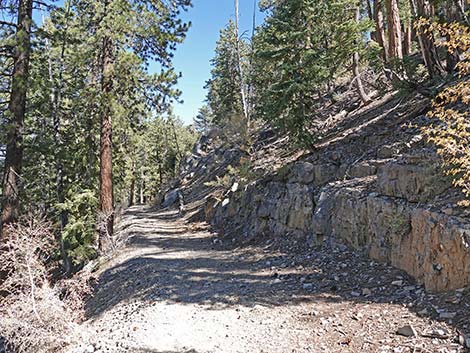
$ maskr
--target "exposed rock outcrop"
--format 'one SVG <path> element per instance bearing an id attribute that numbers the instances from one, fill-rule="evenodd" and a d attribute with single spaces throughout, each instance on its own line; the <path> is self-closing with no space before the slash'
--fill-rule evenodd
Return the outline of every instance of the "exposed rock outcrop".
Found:
<path id="1" fill-rule="evenodd" d="M 379 261 L 387 262 L 407 272 L 433 292 L 458 288 L 470 285 L 470 224 L 467 210 L 456 207 L 459 192 L 452 188 L 450 180 L 444 176 L 434 151 L 424 143 L 419 129 L 429 102 L 418 97 L 411 99 L 406 103 L 392 97 L 348 116 L 344 115 L 335 120 L 337 124 L 313 153 L 298 155 L 286 153 L 284 143 L 263 131 L 255 142 L 251 157 L 257 177 L 253 180 L 237 180 L 237 187 L 219 185 L 210 191 L 206 185 L 204 197 L 204 218 L 229 236 L 240 241 L 251 241 L 261 237 L 296 237 L 309 246 L 341 241 Z M 228 165 L 236 165 L 245 154 L 221 147 L 208 152 L 193 163 L 185 197 L 195 198 L 197 186 L 201 189 L 201 181 L 214 180 L 226 173 Z M 238 176 L 232 175 L 230 180 L 234 182 Z M 200 164 L 207 166 L 204 171 Z"/>

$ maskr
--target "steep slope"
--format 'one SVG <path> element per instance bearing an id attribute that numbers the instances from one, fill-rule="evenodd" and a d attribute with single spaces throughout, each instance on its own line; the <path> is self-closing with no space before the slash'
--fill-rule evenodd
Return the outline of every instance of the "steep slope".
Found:
<path id="1" fill-rule="evenodd" d="M 323 137 L 312 152 L 286 149 L 288 137 L 280 137 L 265 127 L 257 134 L 248 154 L 211 136 L 205 136 L 190 160 L 180 186 L 187 203 L 198 200 L 205 203 L 204 216 L 200 207 L 197 216 L 208 221 L 236 242 L 255 241 L 264 237 L 297 239 L 304 247 L 343 242 L 366 253 L 373 259 L 390 264 L 404 270 L 432 291 L 456 289 L 470 284 L 470 223 L 468 219 L 469 210 L 458 207 L 457 203 L 462 197 L 461 193 L 451 187 L 451 181 L 443 175 L 439 160 L 433 148 L 425 143 L 421 130 L 426 123 L 425 114 L 430 105 L 429 100 L 418 94 L 406 97 L 389 94 L 370 105 L 349 112 L 338 109 L 339 103 L 330 108 L 330 117 L 324 112 Z M 240 166 L 235 170 L 229 166 Z"/>

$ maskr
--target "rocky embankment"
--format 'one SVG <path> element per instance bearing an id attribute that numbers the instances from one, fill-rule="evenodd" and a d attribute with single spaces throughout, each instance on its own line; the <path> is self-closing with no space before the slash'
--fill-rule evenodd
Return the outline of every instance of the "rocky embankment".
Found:
<path id="1" fill-rule="evenodd" d="M 431 291 L 442 291 L 460 288 L 470 284 L 470 231 L 469 210 L 457 206 L 463 195 L 451 186 L 451 181 L 443 174 L 439 160 L 432 146 L 427 145 L 422 135 L 422 128 L 425 124 L 429 101 L 419 96 L 403 98 L 389 95 L 369 106 L 350 112 L 343 110 L 337 111 L 324 120 L 324 137 L 312 152 L 286 151 L 287 141 L 268 129 L 262 129 L 257 135 L 251 151 L 245 152 L 226 143 L 213 131 L 202 138 L 188 162 L 178 189 L 186 204 L 200 199 L 199 208 L 192 210 L 195 218 L 203 218 L 236 242 L 253 241 L 265 237 L 294 237 L 303 245 L 313 247 L 328 243 L 344 243 L 369 255 L 372 259 L 388 263 L 407 272 Z M 249 176 L 241 177 L 230 168 L 241 164 Z"/>

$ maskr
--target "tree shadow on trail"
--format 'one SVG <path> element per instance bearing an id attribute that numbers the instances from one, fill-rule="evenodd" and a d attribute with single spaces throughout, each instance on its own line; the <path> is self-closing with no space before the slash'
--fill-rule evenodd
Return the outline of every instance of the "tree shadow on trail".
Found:
<path id="1" fill-rule="evenodd" d="M 229 249 L 218 242 L 214 243 L 214 237 L 208 232 L 184 232 L 178 225 L 172 230 L 171 224 L 164 221 L 153 229 L 134 234 L 130 242 L 131 247 L 149 249 L 142 256 L 132 258 L 109 269 L 101 274 L 94 296 L 87 302 L 86 311 L 88 318 L 93 318 L 121 303 L 136 301 L 150 304 L 157 302 L 204 305 L 208 310 L 216 310 L 239 305 L 250 307 L 257 305 L 270 306 L 292 305 L 298 303 L 342 302 L 375 304 L 379 303 L 394 304 L 407 307 L 421 316 L 439 318 L 437 309 L 445 308 L 446 312 L 456 312 L 452 325 L 466 333 L 470 330 L 470 296 L 468 291 L 431 295 L 404 273 L 385 264 L 377 263 L 356 252 L 341 247 L 332 249 L 306 249 L 302 252 L 285 253 L 274 251 L 265 243 L 259 244 L 255 252 L 253 247 L 239 250 Z M 145 222 L 149 215 L 145 213 L 145 219 L 139 221 L 139 227 L 146 227 Z M 159 218 L 154 213 L 152 219 Z M 304 244 L 299 240 L 300 247 Z"/>
<path id="2" fill-rule="evenodd" d="M 146 350 L 140 350 L 134 353 L 199 353 L 195 350 L 193 349 L 186 351 L 164 351 Z"/>

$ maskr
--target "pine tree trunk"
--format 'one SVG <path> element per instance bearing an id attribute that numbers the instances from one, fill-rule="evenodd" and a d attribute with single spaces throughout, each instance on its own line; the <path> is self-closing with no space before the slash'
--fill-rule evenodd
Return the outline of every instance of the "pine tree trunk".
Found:
<path id="1" fill-rule="evenodd" d="M 423 59 L 429 75 L 432 78 L 436 76 L 442 75 L 445 71 L 440 62 L 432 33 L 432 32 L 427 30 L 428 25 L 421 28 L 420 29 L 418 37 Z M 426 0 L 411 0 L 410 2 L 412 10 L 414 16 L 418 18 L 430 18 L 432 13 L 432 5 Z"/>
<path id="2" fill-rule="evenodd" d="M 132 160 L 131 175 L 131 181 L 129 190 L 128 201 L 128 207 L 134 206 L 135 194 L 136 173 L 136 166 L 135 159 Z"/>
<path id="3" fill-rule="evenodd" d="M 386 0 L 387 10 L 387 17 L 389 40 L 389 55 L 390 59 L 403 59 L 402 38 L 400 18 L 398 4 L 398 0 Z"/>
<path id="4" fill-rule="evenodd" d="M 141 168 L 141 172 L 140 189 L 139 193 L 140 195 L 140 204 L 143 205 L 145 201 L 144 193 L 145 191 L 145 173 L 143 168 Z"/>
<path id="5" fill-rule="evenodd" d="M 13 73 L 10 100 L 8 108 L 11 115 L 10 122 L 8 127 L 6 153 L 3 179 L 2 184 L 3 195 L 2 196 L 2 211 L 0 229 L 0 237 L 1 237 L 7 225 L 17 220 L 19 211 L 20 195 L 21 171 L 23 159 L 23 130 L 26 107 L 27 86 L 29 77 L 29 66 L 31 46 L 31 33 L 33 2 L 32 0 L 20 0 L 18 6 L 17 26 Z"/>
<path id="6" fill-rule="evenodd" d="M 108 241 L 109 243 L 113 234 L 114 212 L 113 184 L 112 161 L 112 129 L 111 104 L 109 101 L 102 107 L 101 120 L 100 149 L 100 207 L 101 217 L 99 245 L 102 250 Z M 101 89 L 104 96 L 109 98 L 112 92 L 112 73 L 114 61 L 114 53 L 112 39 L 106 36 L 103 40 L 102 59 L 102 84 Z"/>
<path id="7" fill-rule="evenodd" d="M 374 13 L 375 25 L 376 39 L 378 44 L 382 47 L 383 51 L 383 58 L 385 62 L 388 62 L 388 47 L 386 39 L 385 30 L 383 10 L 382 5 L 384 0 L 374 0 Z"/>
<path id="8" fill-rule="evenodd" d="M 129 197 L 128 206 L 130 207 L 134 205 L 134 201 L 135 187 L 135 178 L 133 177 L 131 181 L 131 183 L 129 193 Z"/>
<path id="9" fill-rule="evenodd" d="M 411 49 L 412 43 L 412 26 L 411 21 L 408 21 L 405 26 L 403 45 L 403 52 L 405 56 L 407 56 L 411 55 L 412 47 Z"/>

